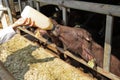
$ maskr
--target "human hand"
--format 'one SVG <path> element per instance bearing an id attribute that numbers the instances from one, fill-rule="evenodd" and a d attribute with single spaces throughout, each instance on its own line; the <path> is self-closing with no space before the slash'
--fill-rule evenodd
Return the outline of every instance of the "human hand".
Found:
<path id="1" fill-rule="evenodd" d="M 18 27 L 21 26 L 34 26 L 34 21 L 33 21 L 29 18 L 19 18 L 16 22 L 11 25 L 12 26 L 14 30 Z"/>

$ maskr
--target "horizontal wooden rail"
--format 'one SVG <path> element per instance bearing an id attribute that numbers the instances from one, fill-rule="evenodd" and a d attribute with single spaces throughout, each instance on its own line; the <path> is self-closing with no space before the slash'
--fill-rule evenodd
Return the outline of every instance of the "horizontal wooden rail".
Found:
<path id="1" fill-rule="evenodd" d="M 56 5 L 63 5 L 61 6 L 72 8 L 86 11 L 98 13 L 102 14 L 106 14 L 114 16 L 116 16 L 120 17 L 120 6 L 113 5 L 103 4 L 98 3 L 86 2 L 82 1 L 68 0 L 37 0 L 35 1 L 43 2 Z"/>

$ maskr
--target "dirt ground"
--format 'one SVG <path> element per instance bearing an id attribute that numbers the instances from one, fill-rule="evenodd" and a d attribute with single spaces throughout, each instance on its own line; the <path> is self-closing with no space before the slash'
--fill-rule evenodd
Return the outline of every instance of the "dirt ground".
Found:
<path id="1" fill-rule="evenodd" d="M 78 70 L 72 66 L 68 64 L 56 57 L 51 54 L 52 52 L 48 50 L 38 46 L 34 44 L 28 40 L 18 34 L 12 38 L 12 39 L 5 43 L 1 45 L 0 46 L 0 59 L 4 64 L 7 69 L 12 73 L 16 80 L 97 80 L 89 75 L 83 72 L 79 70 Z"/>

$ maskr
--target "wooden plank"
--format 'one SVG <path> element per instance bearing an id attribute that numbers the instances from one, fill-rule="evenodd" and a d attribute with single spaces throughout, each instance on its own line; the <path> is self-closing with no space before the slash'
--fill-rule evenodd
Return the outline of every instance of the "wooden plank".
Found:
<path id="1" fill-rule="evenodd" d="M 64 0 L 36 0 L 37 1 L 45 3 L 57 5 L 61 4 L 62 3 L 60 2 Z"/>
<path id="2" fill-rule="evenodd" d="M 13 0 L 10 0 L 10 4 L 9 4 L 8 0 L 4 0 L 5 1 L 6 7 L 7 8 L 7 12 L 8 12 L 9 18 L 10 19 L 10 24 L 13 24 L 12 12 L 14 12 L 14 11 L 12 11 L 12 10 L 15 10 L 13 5 Z M 11 10 L 11 9 L 13 9 Z"/>
<path id="3" fill-rule="evenodd" d="M 98 3 L 86 2 L 80 1 L 68 0 L 70 1 L 66 0 L 68 1 L 64 0 L 36 0 L 38 1 L 47 3 L 51 4 L 60 5 L 67 7 L 81 10 L 93 12 L 103 14 L 109 14 L 113 16 L 119 16 L 120 18 L 120 6 L 113 5 L 103 4 Z"/>
<path id="4" fill-rule="evenodd" d="M 105 32 L 105 38 L 104 51 L 104 61 L 103 68 L 107 71 L 109 71 L 110 63 L 111 47 L 111 43 L 112 35 L 113 21 L 113 17 L 109 15 L 107 15 L 106 22 L 106 32 L 105 30 L 106 34 Z"/>

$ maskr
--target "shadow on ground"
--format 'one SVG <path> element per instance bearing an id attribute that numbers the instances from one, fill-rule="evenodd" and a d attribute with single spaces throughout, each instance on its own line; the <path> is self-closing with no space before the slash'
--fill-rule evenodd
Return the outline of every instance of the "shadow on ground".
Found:
<path id="1" fill-rule="evenodd" d="M 49 57 L 42 59 L 36 59 L 32 56 L 32 52 L 39 48 L 39 47 L 31 45 L 28 45 L 28 46 L 18 50 L 12 53 L 12 55 L 8 56 L 6 62 L 4 62 L 5 66 L 6 67 L 7 67 L 9 71 L 13 74 L 16 79 L 17 80 L 24 80 L 24 76 L 25 74 L 29 69 L 29 65 L 27 64 L 38 63 L 42 63 L 52 61 L 57 57 Z"/>

